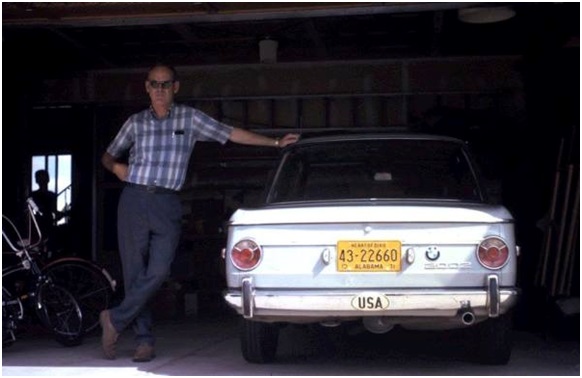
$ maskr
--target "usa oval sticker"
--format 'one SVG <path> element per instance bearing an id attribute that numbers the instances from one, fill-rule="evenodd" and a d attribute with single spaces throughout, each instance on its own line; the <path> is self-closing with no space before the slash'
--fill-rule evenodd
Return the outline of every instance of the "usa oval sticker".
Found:
<path id="1" fill-rule="evenodd" d="M 358 310 L 365 311 L 373 311 L 384 310 L 388 308 L 390 303 L 387 297 L 381 294 L 375 293 L 363 293 L 354 297 L 351 302 L 352 307 Z"/>

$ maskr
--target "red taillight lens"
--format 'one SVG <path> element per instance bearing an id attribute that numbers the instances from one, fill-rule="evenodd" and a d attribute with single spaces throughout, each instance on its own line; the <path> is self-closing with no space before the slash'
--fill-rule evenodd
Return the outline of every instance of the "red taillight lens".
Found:
<path id="1" fill-rule="evenodd" d="M 477 256 L 480 263 L 487 268 L 492 269 L 498 269 L 504 266 L 509 259 L 509 248 L 505 242 L 501 239 L 496 237 L 489 237 L 482 241 L 478 247 L 477 252 Z"/>
<path id="2" fill-rule="evenodd" d="M 262 251 L 258 244 L 251 240 L 241 240 L 233 246 L 230 254 L 232 263 L 239 269 L 244 270 L 249 270 L 253 269 L 257 266 L 260 261 L 262 255 Z"/>

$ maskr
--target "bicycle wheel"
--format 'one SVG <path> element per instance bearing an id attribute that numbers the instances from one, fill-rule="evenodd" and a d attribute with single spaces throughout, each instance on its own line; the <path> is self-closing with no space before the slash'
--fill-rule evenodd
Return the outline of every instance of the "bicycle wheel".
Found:
<path id="1" fill-rule="evenodd" d="M 106 270 L 89 261 L 78 258 L 64 258 L 54 261 L 43 268 L 43 274 L 51 278 L 52 282 L 65 288 L 71 292 L 75 297 L 80 306 L 83 316 L 83 332 L 88 333 L 99 327 L 99 316 L 100 312 L 108 308 L 112 300 L 115 289 L 115 283 L 108 274 Z"/>
<path id="2" fill-rule="evenodd" d="M 2 346 L 7 347 L 13 344 L 16 339 L 15 333 L 18 327 L 18 323 L 23 319 L 24 313 L 23 305 L 19 298 L 11 294 L 6 288 L 2 287 L 2 333 L 3 337 Z"/>
<path id="3" fill-rule="evenodd" d="M 71 346 L 78 345 L 82 342 L 83 332 L 83 328 L 82 313 L 80 307 L 74 297 L 69 291 L 62 287 L 49 282 L 41 284 L 38 288 L 36 298 L 36 311 L 41 321 L 46 328 L 53 332 L 56 340 L 60 343 L 66 346 Z"/>

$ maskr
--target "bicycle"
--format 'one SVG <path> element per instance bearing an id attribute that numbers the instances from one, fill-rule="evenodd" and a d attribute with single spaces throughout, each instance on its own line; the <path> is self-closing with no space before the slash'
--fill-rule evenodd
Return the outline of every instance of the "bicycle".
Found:
<path id="1" fill-rule="evenodd" d="M 3 348 L 12 345 L 16 340 L 16 334 L 22 322 L 26 319 L 25 315 L 29 309 L 34 310 L 42 325 L 52 332 L 56 340 L 66 346 L 78 345 L 82 342 L 83 334 L 83 317 L 81 309 L 74 296 L 66 289 L 54 283 L 51 278 L 42 271 L 36 261 L 29 252 L 29 248 L 37 246 L 40 242 L 40 238 L 36 242 L 32 243 L 31 239 L 24 239 L 12 221 L 3 214 L 3 239 L 13 252 L 13 256 L 18 257 L 14 263 L 2 269 L 2 328 Z M 27 202 L 29 208 L 34 208 L 34 202 Z M 37 223 L 33 222 L 35 227 L 40 235 L 40 231 Z"/>
<path id="2" fill-rule="evenodd" d="M 43 239 L 33 250 L 40 262 L 42 273 L 51 278 L 54 283 L 67 289 L 74 295 L 81 308 L 83 315 L 83 332 L 87 335 L 99 327 L 99 315 L 101 311 L 107 309 L 111 303 L 117 290 L 117 283 L 106 269 L 91 261 L 76 257 L 62 257 L 52 260 L 45 258 L 51 252 L 47 249 L 48 239 Z M 27 208 L 28 223 L 37 223 L 36 214 L 40 212 L 33 206 Z M 34 205 L 34 201 L 30 197 L 28 201 Z"/>
<path id="3" fill-rule="evenodd" d="M 90 261 L 74 257 L 66 257 L 50 262 L 42 268 L 42 272 L 51 278 L 55 283 L 68 289 L 77 299 L 81 307 L 83 314 L 83 330 L 86 335 L 99 327 L 99 316 L 100 312 L 108 308 L 112 301 L 117 288 L 117 283 L 105 269 Z"/>

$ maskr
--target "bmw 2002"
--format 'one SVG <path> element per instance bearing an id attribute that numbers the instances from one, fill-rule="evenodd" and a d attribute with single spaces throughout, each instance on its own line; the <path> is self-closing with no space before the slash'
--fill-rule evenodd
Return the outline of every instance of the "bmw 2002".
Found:
<path id="1" fill-rule="evenodd" d="M 243 317 L 242 352 L 247 361 L 261 363 L 275 359 L 280 326 L 288 323 L 318 323 L 329 326 L 361 321 L 367 330 L 377 333 L 387 332 L 395 326 L 407 329 L 434 330 L 469 328 L 477 335 L 469 340 L 479 361 L 490 364 L 506 364 L 510 357 L 510 311 L 517 299 L 516 274 L 518 250 L 514 234 L 514 221 L 508 210 L 501 205 L 489 203 L 476 166 L 465 142 L 451 137 L 408 134 L 378 134 L 329 136 L 304 139 L 284 150 L 262 206 L 237 210 L 230 219 L 227 244 L 224 252 L 227 284 L 224 300 Z"/>

